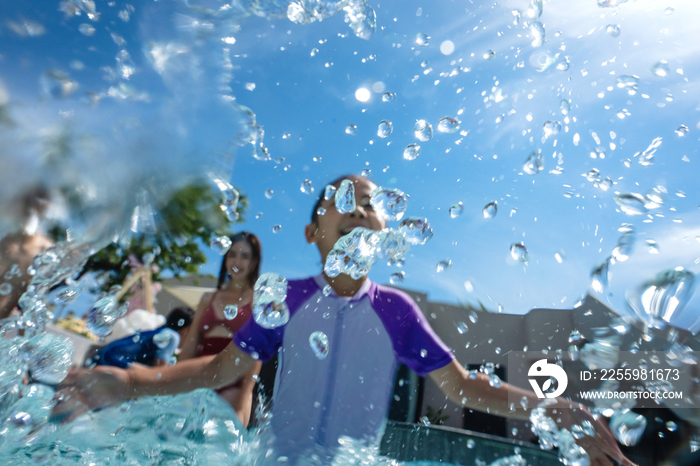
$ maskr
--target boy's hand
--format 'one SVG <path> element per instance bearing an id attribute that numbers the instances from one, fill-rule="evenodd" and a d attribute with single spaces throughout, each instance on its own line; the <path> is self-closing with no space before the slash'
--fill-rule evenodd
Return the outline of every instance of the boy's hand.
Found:
<path id="1" fill-rule="evenodd" d="M 595 419 L 589 410 L 582 405 L 569 401 L 562 401 L 547 409 L 548 415 L 557 422 L 559 428 L 565 428 L 570 431 L 573 425 L 580 425 L 585 421 L 589 421 L 594 428 L 596 433 L 594 437 L 586 435 L 576 441 L 589 455 L 591 466 L 612 466 L 611 458 L 623 466 L 637 466 L 625 457 L 612 433 L 606 424 L 600 419 Z"/>
<path id="2" fill-rule="evenodd" d="M 128 399 L 127 393 L 129 385 L 129 378 L 128 371 L 110 366 L 98 366 L 92 369 L 82 369 L 72 370 L 60 385 L 56 395 L 58 402 L 54 408 L 51 417 L 54 422 L 69 422 L 87 411 L 117 403 Z"/>

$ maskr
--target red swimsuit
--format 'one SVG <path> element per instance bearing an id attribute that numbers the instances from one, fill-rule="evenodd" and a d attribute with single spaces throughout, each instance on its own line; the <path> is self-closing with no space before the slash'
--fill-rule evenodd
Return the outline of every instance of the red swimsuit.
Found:
<path id="1" fill-rule="evenodd" d="M 223 319 L 218 316 L 213 304 L 216 293 L 215 293 L 200 320 L 200 324 L 198 330 L 202 336 L 217 326 L 223 326 L 231 332 L 231 335 L 224 337 L 220 336 L 202 337 L 201 342 L 197 349 L 197 357 L 217 354 L 224 350 L 232 341 L 232 336 L 249 320 L 252 315 L 252 310 L 250 304 L 239 306 L 237 316 L 231 320 Z M 228 388 L 240 386 L 240 382 L 217 390 L 219 392 Z"/>

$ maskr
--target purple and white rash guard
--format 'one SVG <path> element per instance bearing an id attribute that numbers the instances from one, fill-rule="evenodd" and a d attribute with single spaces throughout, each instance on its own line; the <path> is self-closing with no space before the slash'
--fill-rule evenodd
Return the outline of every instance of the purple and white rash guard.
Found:
<path id="1" fill-rule="evenodd" d="M 271 422 L 279 454 L 293 456 L 319 445 L 326 449 L 336 447 L 340 437 L 345 436 L 377 443 L 384 431 L 394 379 L 397 361 L 405 364 L 421 376 L 447 365 L 454 357 L 449 349 L 433 331 L 413 300 L 405 293 L 367 280 L 354 297 L 323 296 L 322 289 L 327 284 L 322 274 L 312 278 L 289 281 L 287 302 L 290 312 L 290 320 L 286 325 L 273 329 L 261 328 L 252 318 L 234 335 L 234 342 L 244 351 L 266 361 L 279 352 L 279 363 L 274 392 Z M 329 340 L 329 352 L 325 359 L 317 358 L 309 343 L 310 334 L 317 331 L 325 333 Z"/>

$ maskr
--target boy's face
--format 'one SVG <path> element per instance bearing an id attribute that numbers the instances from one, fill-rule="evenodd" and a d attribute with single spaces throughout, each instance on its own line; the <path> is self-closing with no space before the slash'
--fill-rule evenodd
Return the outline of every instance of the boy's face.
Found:
<path id="1" fill-rule="evenodd" d="M 350 179 L 353 183 L 355 189 L 356 203 L 357 208 L 353 213 L 340 214 L 335 207 L 334 199 L 324 200 L 321 206 L 326 209 L 325 215 L 318 215 L 318 222 L 307 225 L 305 230 L 307 242 L 316 244 L 319 250 L 324 263 L 327 255 L 333 248 L 338 239 L 349 233 L 356 227 L 363 227 L 374 230 L 380 230 L 386 227 L 386 221 L 379 217 L 370 204 L 370 193 L 378 186 L 363 177 L 354 177 Z"/>

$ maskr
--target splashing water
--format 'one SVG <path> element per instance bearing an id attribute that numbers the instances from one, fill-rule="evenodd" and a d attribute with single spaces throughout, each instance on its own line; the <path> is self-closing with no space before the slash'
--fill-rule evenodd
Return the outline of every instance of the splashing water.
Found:
<path id="1" fill-rule="evenodd" d="M 227 236 L 221 236 L 217 237 L 214 237 L 210 243 L 210 247 L 222 256 L 226 254 L 230 248 L 232 244 L 231 239 Z"/>
<path id="2" fill-rule="evenodd" d="M 390 122 L 386 120 L 382 120 L 379 124 L 377 132 L 377 135 L 382 138 L 387 138 L 393 131 L 393 124 Z"/>
<path id="3" fill-rule="evenodd" d="M 370 198 L 370 204 L 380 217 L 388 221 L 396 221 L 401 219 L 407 208 L 408 199 L 406 195 L 400 190 L 393 188 L 386 188 L 378 187 L 372 191 Z"/>
<path id="4" fill-rule="evenodd" d="M 679 267 L 661 272 L 652 279 L 645 282 L 635 289 L 628 291 L 626 298 L 629 305 L 641 319 L 651 327 L 663 327 L 667 323 L 673 323 L 682 312 L 693 293 L 695 275 L 691 272 Z"/>
<path id="5" fill-rule="evenodd" d="M 485 206 L 482 211 L 483 217 L 486 219 L 490 219 L 495 217 L 497 213 L 498 208 L 498 204 L 497 201 L 492 201 Z"/>
<path id="6" fill-rule="evenodd" d="M 421 149 L 419 145 L 415 144 L 411 144 L 407 146 L 406 147 L 403 152 L 403 158 L 407 160 L 415 160 L 420 154 Z"/>
<path id="7" fill-rule="evenodd" d="M 617 413 L 610 418 L 610 429 L 617 440 L 622 444 L 626 446 L 632 446 L 637 445 L 641 438 L 647 425 L 647 421 L 644 416 L 633 412 L 627 412 L 623 413 Z"/>
<path id="8" fill-rule="evenodd" d="M 340 186 L 335 193 L 334 201 L 336 210 L 342 214 L 354 212 L 356 210 L 355 189 L 353 182 L 346 179 L 341 182 Z"/>
<path id="9" fill-rule="evenodd" d="M 426 142 L 432 139 L 433 135 L 433 129 L 431 124 L 425 120 L 418 120 L 414 126 L 414 134 L 417 139 L 422 142 Z"/>
<path id="10" fill-rule="evenodd" d="M 318 359 L 323 360 L 328 356 L 329 350 L 329 341 L 327 335 L 320 331 L 314 331 L 309 337 L 309 343 L 312 350 Z"/>
<path id="11" fill-rule="evenodd" d="M 117 320 L 126 315 L 126 306 L 120 306 L 115 298 L 110 295 L 97 301 L 90 309 L 87 314 L 86 327 L 91 333 L 100 336 L 105 336 L 111 333 L 113 327 Z"/>
<path id="12" fill-rule="evenodd" d="M 424 244 L 433 237 L 433 231 L 427 219 L 418 217 L 408 217 L 401 222 L 399 226 L 399 231 L 410 244 L 415 245 Z"/>
<path id="13" fill-rule="evenodd" d="M 510 246 L 510 254 L 513 259 L 523 264 L 527 264 L 529 260 L 529 254 L 527 249 L 525 245 L 521 242 L 522 243 L 515 243 Z"/>
<path id="14" fill-rule="evenodd" d="M 238 305 L 226 305 L 224 308 L 224 315 L 225 319 L 229 320 L 233 320 L 237 317 L 239 310 L 239 309 Z"/>
<path id="15" fill-rule="evenodd" d="M 531 153 L 526 160 L 523 166 L 523 171 L 530 175 L 536 175 L 544 169 L 544 159 L 542 154 L 539 150 Z"/>
<path id="16" fill-rule="evenodd" d="M 457 132 L 460 128 L 460 122 L 454 118 L 448 117 L 444 117 L 439 120 L 438 125 L 438 131 L 443 133 L 447 133 L 449 134 Z"/>

